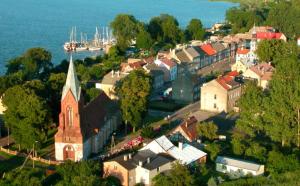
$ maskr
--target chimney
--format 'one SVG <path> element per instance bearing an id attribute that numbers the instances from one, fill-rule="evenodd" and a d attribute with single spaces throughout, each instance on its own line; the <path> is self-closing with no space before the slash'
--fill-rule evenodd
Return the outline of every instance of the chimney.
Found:
<path id="1" fill-rule="evenodd" d="M 271 62 L 269 62 L 268 63 L 271 67 Z"/>
<path id="2" fill-rule="evenodd" d="M 149 165 L 150 161 L 150 157 L 147 158 L 147 162 Z"/>
<path id="3" fill-rule="evenodd" d="M 185 125 L 187 128 L 188 126 L 188 122 L 186 120 Z"/>
<path id="4" fill-rule="evenodd" d="M 120 71 L 117 71 L 117 76 L 120 77 Z"/>
<path id="5" fill-rule="evenodd" d="M 128 159 L 132 159 L 132 154 L 130 153 L 129 152 Z"/>
<path id="6" fill-rule="evenodd" d="M 181 142 L 179 142 L 178 145 L 179 150 L 183 150 L 183 143 Z"/>
<path id="7" fill-rule="evenodd" d="M 143 162 L 141 161 L 139 161 L 139 166 L 142 167 L 143 166 Z"/>
<path id="8" fill-rule="evenodd" d="M 124 161 L 127 161 L 128 159 L 127 155 L 124 155 Z"/>
<path id="9" fill-rule="evenodd" d="M 111 73 L 112 77 L 114 77 L 114 70 L 112 70 Z"/>

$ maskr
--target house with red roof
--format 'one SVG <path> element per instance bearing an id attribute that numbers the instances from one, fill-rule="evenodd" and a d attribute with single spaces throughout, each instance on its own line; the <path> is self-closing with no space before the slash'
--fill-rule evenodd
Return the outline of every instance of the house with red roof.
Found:
<path id="1" fill-rule="evenodd" d="M 272 79 L 272 76 L 275 69 L 274 68 L 270 63 L 262 63 L 251 67 L 252 68 L 247 69 L 243 75 L 246 78 L 251 79 L 257 81 L 257 85 L 263 88 L 264 89 L 268 88 L 269 81 Z"/>
<path id="2" fill-rule="evenodd" d="M 172 139 L 176 140 L 177 141 L 185 141 L 192 142 L 197 140 L 198 138 L 197 131 L 196 127 L 198 122 L 196 118 L 193 116 L 191 116 L 186 119 L 177 127 L 172 131 Z"/>
<path id="3" fill-rule="evenodd" d="M 236 80 L 236 77 L 240 74 L 236 71 L 233 71 L 223 76 L 221 76 L 209 82 L 204 84 L 201 88 L 201 92 L 200 109 L 215 112 L 229 112 L 235 109 L 236 108 L 236 104 L 241 95 L 242 91 L 242 83 Z"/>
<path id="4" fill-rule="evenodd" d="M 282 33 L 276 32 L 258 32 L 257 31 L 256 36 L 258 42 L 262 40 L 274 40 L 272 39 L 287 41 L 287 40 L 286 36 Z"/>
<path id="5" fill-rule="evenodd" d="M 167 71 L 169 79 L 164 81 L 174 81 L 176 79 L 177 75 L 177 63 L 172 60 L 173 59 L 163 58 L 158 58 L 153 62 L 157 65 L 162 68 L 168 69 L 167 70 Z"/>

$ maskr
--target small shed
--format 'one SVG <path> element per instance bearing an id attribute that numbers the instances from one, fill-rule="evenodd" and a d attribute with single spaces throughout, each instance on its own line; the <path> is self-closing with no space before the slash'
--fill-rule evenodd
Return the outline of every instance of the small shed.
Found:
<path id="1" fill-rule="evenodd" d="M 259 164 L 244 160 L 236 159 L 228 157 L 222 156 L 218 156 L 216 160 L 216 171 L 229 174 L 232 175 L 234 175 L 238 177 L 242 177 L 248 175 L 256 176 L 261 175 L 264 173 L 264 165 Z"/>

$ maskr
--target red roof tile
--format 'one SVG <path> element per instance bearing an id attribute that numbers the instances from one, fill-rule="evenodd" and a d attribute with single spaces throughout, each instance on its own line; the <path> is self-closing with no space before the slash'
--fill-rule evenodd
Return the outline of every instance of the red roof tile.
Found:
<path id="1" fill-rule="evenodd" d="M 171 60 L 172 59 L 163 58 L 161 59 L 160 59 L 163 63 L 172 68 L 172 67 L 176 66 L 176 63 Z"/>
<path id="2" fill-rule="evenodd" d="M 233 76 L 234 77 L 239 75 L 240 74 L 236 71 L 232 71 L 226 74 L 229 76 Z"/>
<path id="3" fill-rule="evenodd" d="M 237 49 L 237 54 L 243 54 L 244 55 L 249 53 L 251 51 L 248 49 L 241 48 Z"/>
<path id="4" fill-rule="evenodd" d="M 228 73 L 224 76 L 218 77 L 216 80 L 221 86 L 227 90 L 231 89 L 231 85 L 229 84 L 232 84 L 234 81 L 234 77 L 235 77 L 240 74 L 236 71 L 233 71 Z"/>
<path id="5" fill-rule="evenodd" d="M 257 39 L 280 39 L 283 34 L 281 33 L 266 32 L 259 32 L 255 35 L 257 35 Z"/>
<path id="6" fill-rule="evenodd" d="M 179 126 L 185 134 L 187 137 L 188 135 L 189 140 L 192 141 L 197 139 L 197 131 L 196 126 L 198 121 L 197 120 L 193 115 L 192 117 L 190 117 L 181 123 Z"/>
<path id="7" fill-rule="evenodd" d="M 201 45 L 200 47 L 203 51 L 209 55 L 215 55 L 217 53 L 215 49 L 210 45 L 212 44 L 203 44 L 205 45 Z"/>

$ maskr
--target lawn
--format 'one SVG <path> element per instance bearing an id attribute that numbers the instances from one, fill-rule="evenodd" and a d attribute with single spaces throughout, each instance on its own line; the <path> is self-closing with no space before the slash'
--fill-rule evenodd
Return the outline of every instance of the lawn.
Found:
<path id="1" fill-rule="evenodd" d="M 8 172 L 21 166 L 24 162 L 25 161 L 25 157 L 16 156 L 7 154 L 8 153 L 0 152 L 0 158 L 1 156 L 0 163 L 0 175 L 4 173 L 4 172 Z M 40 168 L 45 169 L 49 167 L 49 165 L 38 162 L 35 161 L 35 167 L 36 167 Z M 26 164 L 24 166 L 25 168 L 29 168 L 32 167 L 33 162 L 31 160 L 27 160 Z"/>

